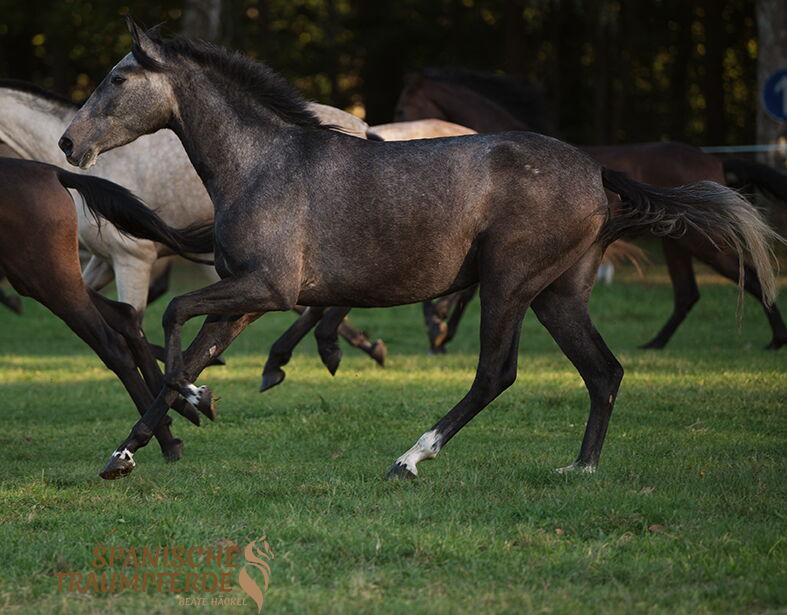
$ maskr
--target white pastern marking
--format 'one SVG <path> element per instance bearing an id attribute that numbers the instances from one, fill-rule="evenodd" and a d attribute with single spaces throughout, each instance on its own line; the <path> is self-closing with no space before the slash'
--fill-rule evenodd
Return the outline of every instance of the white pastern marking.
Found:
<path id="1" fill-rule="evenodd" d="M 211 359 L 212 358 L 214 357 L 217 351 L 217 346 L 215 345 L 213 345 L 209 348 L 208 355 Z"/>
<path id="2" fill-rule="evenodd" d="M 117 451 L 113 452 L 112 457 L 121 459 L 122 460 L 131 462 L 132 466 L 134 466 L 135 462 L 133 458 L 133 453 L 126 448 L 121 451 Z"/>
<path id="3" fill-rule="evenodd" d="M 193 405 L 197 405 L 201 399 L 203 393 L 207 387 L 203 386 L 197 387 L 192 384 L 187 384 L 186 387 L 189 392 L 185 397 L 186 401 Z"/>
<path id="4" fill-rule="evenodd" d="M 556 473 L 565 474 L 576 472 L 586 474 L 593 474 L 596 470 L 596 466 L 587 465 L 583 464 L 579 464 L 575 462 L 568 466 L 555 469 Z"/>
<path id="5" fill-rule="evenodd" d="M 417 463 L 423 460 L 432 459 L 436 456 L 441 447 L 439 434 L 435 430 L 430 430 L 422 435 L 413 447 L 397 459 L 396 463 L 403 465 L 413 474 L 417 476 Z"/>

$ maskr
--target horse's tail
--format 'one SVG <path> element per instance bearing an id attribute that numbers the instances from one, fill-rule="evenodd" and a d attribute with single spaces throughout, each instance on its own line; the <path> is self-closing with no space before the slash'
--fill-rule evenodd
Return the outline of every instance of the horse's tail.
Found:
<path id="1" fill-rule="evenodd" d="M 162 243 L 184 258 L 203 264 L 213 264 L 213 261 L 191 257 L 188 253 L 206 254 L 213 251 L 213 233 L 212 224 L 195 224 L 182 229 L 175 229 L 166 224 L 155 211 L 148 207 L 126 188 L 101 178 L 73 173 L 57 168 L 57 175 L 60 182 L 64 187 L 74 189 L 82 195 L 89 211 L 100 227 L 102 217 L 110 222 L 123 234 Z"/>
<path id="2" fill-rule="evenodd" d="M 610 204 L 609 216 L 598 238 L 605 246 L 618 238 L 646 232 L 661 237 L 681 238 L 688 230 L 695 230 L 720 250 L 732 248 L 737 252 L 739 263 L 739 316 L 742 303 L 744 276 L 744 262 L 746 254 L 759 278 L 765 305 L 772 305 L 777 294 L 774 270 L 776 263 L 769 241 L 787 242 L 769 227 L 755 207 L 735 191 L 710 181 L 699 181 L 675 188 L 661 188 L 634 181 L 624 173 L 602 168 L 603 187 L 620 195 L 621 203 Z"/>
<path id="3" fill-rule="evenodd" d="M 619 239 L 608 246 L 604 254 L 604 260 L 608 261 L 613 264 L 617 264 L 626 261 L 630 262 L 636 269 L 639 274 L 643 275 L 642 265 L 650 264 L 650 260 L 645 252 L 639 247 L 627 241 Z"/>
<path id="4" fill-rule="evenodd" d="M 746 188 L 753 186 L 763 189 L 775 197 L 787 203 L 787 175 L 765 164 L 745 159 L 724 159 L 723 166 L 725 176 L 729 185 L 738 189 Z"/>

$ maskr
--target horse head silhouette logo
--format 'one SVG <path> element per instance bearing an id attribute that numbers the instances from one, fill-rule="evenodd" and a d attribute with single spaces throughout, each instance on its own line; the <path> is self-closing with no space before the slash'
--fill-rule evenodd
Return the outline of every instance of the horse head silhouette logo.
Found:
<path id="1" fill-rule="evenodd" d="M 254 600 L 258 607 L 258 613 L 261 611 L 264 599 L 264 593 L 268 587 L 270 573 L 271 571 L 269 561 L 275 557 L 266 539 L 265 535 L 249 543 L 244 549 L 244 554 L 246 562 L 239 572 L 239 583 L 242 589 Z M 261 571 L 263 578 L 263 587 L 261 588 L 247 570 L 248 567 Z"/>

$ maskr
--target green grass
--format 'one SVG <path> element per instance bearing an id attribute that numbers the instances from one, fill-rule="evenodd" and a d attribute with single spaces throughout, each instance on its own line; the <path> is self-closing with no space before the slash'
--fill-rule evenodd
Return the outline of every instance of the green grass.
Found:
<path id="1" fill-rule="evenodd" d="M 350 348 L 335 379 L 322 368 L 310 337 L 286 368 L 288 380 L 263 396 L 256 392 L 267 348 L 294 316 L 269 314 L 242 335 L 226 354 L 228 366 L 210 369 L 201 378 L 220 396 L 218 421 L 198 429 L 176 417 L 174 431 L 187 442 L 183 460 L 166 465 L 155 444 L 137 453 L 138 468 L 128 479 L 105 483 L 96 474 L 132 425 L 136 413 L 120 384 L 66 327 L 41 307 L 26 300 L 22 319 L 0 310 L 0 393 L 4 402 L 0 430 L 0 607 L 4 613 L 253 613 L 257 607 L 184 607 L 169 593 L 58 593 L 55 572 L 89 572 L 96 544 L 129 546 L 245 544 L 265 533 L 275 554 L 263 613 L 773 613 L 787 610 L 785 519 L 785 353 L 760 350 L 771 337 L 759 306 L 747 298 L 741 333 L 735 330 L 736 289 L 704 274 L 701 301 L 665 352 L 636 350 L 664 322 L 672 304 L 663 270 L 653 267 L 644 281 L 630 275 L 595 291 L 591 309 L 596 324 L 626 370 L 599 471 L 593 476 L 559 476 L 551 469 L 572 462 L 580 443 L 589 404 L 580 378 L 531 314 L 525 319 L 518 382 L 472 422 L 410 483 L 382 481 L 389 464 L 464 394 L 472 379 L 476 360 L 478 304 L 474 303 L 448 357 L 428 357 L 419 306 L 353 312 L 354 324 L 386 339 L 391 353 L 385 370 Z M 158 302 L 145 317 L 150 337 L 159 341 L 163 302 Z M 197 281 L 180 277 L 175 290 Z"/>

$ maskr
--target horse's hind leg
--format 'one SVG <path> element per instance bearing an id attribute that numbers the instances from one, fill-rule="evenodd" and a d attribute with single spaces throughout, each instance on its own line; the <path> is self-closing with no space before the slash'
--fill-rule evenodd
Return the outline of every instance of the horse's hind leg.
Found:
<path id="1" fill-rule="evenodd" d="M 764 310 L 772 331 L 772 339 L 764 349 L 775 350 L 787 344 L 787 328 L 776 305 L 766 306 L 763 302 L 761 285 L 755 270 L 747 265 L 744 265 L 744 289 L 759 301 Z M 721 251 L 708 244 L 700 244 L 695 246 L 695 256 L 732 281 L 737 284 L 739 273 L 739 262 L 737 254 L 725 251 Z"/>
<path id="2" fill-rule="evenodd" d="M 296 307 L 295 311 L 300 313 L 298 318 L 274 343 L 270 350 L 269 355 L 263 370 L 260 392 L 265 391 L 281 383 L 284 379 L 286 374 L 281 368 L 288 363 L 292 356 L 292 352 L 297 345 L 319 321 L 326 309 L 322 307 L 310 307 L 305 309 Z"/>
<path id="3" fill-rule="evenodd" d="M 686 317 L 690 310 L 700 297 L 692 264 L 692 255 L 675 240 L 671 239 L 663 239 L 663 249 L 673 289 L 674 299 L 673 313 L 657 335 L 640 348 L 647 349 L 659 349 L 663 348 Z"/>
<path id="4" fill-rule="evenodd" d="M 591 404 L 589 417 L 579 456 L 573 464 L 559 471 L 579 470 L 591 473 L 597 466 L 617 393 L 623 374 L 623 369 L 609 349 L 592 323 L 587 310 L 588 301 L 600 257 L 591 253 L 543 291 L 532 303 L 534 312 L 581 375 L 589 392 Z"/>
<path id="5" fill-rule="evenodd" d="M 465 310 L 476 293 L 477 285 L 474 285 L 456 294 L 455 306 L 448 320 L 447 327 L 447 331 L 445 337 L 440 345 L 443 354 L 445 351 L 445 345 L 449 343 L 455 336 L 460 322 Z"/>
<path id="6" fill-rule="evenodd" d="M 367 353 L 379 366 L 384 367 L 385 361 L 387 354 L 387 348 L 383 340 L 378 338 L 375 342 L 371 342 L 366 332 L 360 331 L 349 325 L 345 317 L 338 325 L 338 334 L 346 340 L 350 345 Z"/>
<path id="7" fill-rule="evenodd" d="M 515 381 L 517 370 L 517 355 L 521 324 L 531 297 L 527 291 L 513 292 L 516 285 L 510 280 L 491 279 L 481 283 L 481 347 L 476 375 L 470 390 L 460 402 L 428 431 L 421 436 L 414 446 L 397 459 L 386 475 L 387 478 L 411 478 L 417 475 L 417 465 L 420 461 L 434 458 L 441 448 L 469 421 Z"/>

